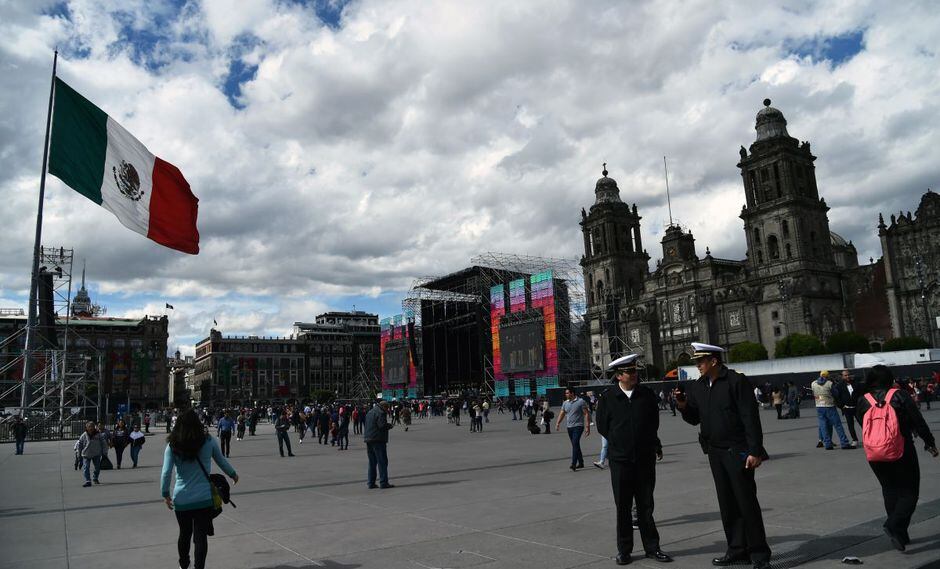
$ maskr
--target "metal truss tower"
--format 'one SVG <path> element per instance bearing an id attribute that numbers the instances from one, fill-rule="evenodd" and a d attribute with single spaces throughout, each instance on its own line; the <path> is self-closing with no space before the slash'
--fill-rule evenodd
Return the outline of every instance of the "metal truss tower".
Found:
<path id="1" fill-rule="evenodd" d="M 51 308 L 54 321 L 50 329 L 42 330 L 49 337 L 44 344 L 39 338 L 31 342 L 33 349 L 26 349 L 28 335 L 40 335 L 41 319 L 33 331 L 27 325 L 0 343 L 0 378 L 9 378 L 0 385 L 0 401 L 9 400 L 19 394 L 21 413 L 27 420 L 32 438 L 60 438 L 72 419 L 98 419 L 100 406 L 100 382 L 103 363 L 101 354 L 91 346 L 83 346 L 82 353 L 70 353 L 70 344 L 83 340 L 70 328 L 73 249 L 41 247 L 39 259 L 39 275 L 51 281 Z M 30 377 L 21 377 L 27 358 L 31 358 Z"/>

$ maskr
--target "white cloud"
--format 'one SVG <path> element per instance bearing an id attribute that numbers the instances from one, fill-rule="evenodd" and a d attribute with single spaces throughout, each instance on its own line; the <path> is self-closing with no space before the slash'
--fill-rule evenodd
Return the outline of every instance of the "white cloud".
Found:
<path id="1" fill-rule="evenodd" d="M 7 205 L 0 214 L 0 298 L 17 299 L 26 291 L 52 46 L 62 47 L 61 75 L 163 157 L 181 168 L 199 197 L 202 254 L 195 258 L 168 251 L 124 229 L 105 211 L 49 178 L 44 243 L 73 246 L 104 294 L 136 299 L 165 297 L 174 307 L 171 341 L 190 345 L 215 314 L 240 332 L 287 330 L 293 321 L 342 299 L 368 298 L 408 287 L 414 277 L 456 270 L 481 251 L 496 250 L 574 257 L 582 251 L 578 212 L 593 202 L 594 183 L 605 160 L 624 200 L 640 208 L 645 246 L 655 261 L 667 215 L 661 161 L 668 155 L 674 215 L 695 233 L 700 255 L 707 244 L 715 256 L 744 257 L 737 148 L 754 140 L 754 116 L 766 96 L 787 115 L 791 135 L 812 142 L 821 192 L 829 203 L 833 229 L 857 244 L 862 259 L 880 255 L 874 228 L 878 213 L 913 209 L 928 186 L 936 187 L 940 170 L 932 138 L 940 121 L 935 35 L 940 17 L 921 3 L 844 3 L 840 7 L 808 1 L 782 7 L 755 5 L 746 10 L 716 3 L 623 3 L 359 1 L 345 6 L 340 27 L 324 26 L 312 8 L 293 2 L 208 0 L 187 3 L 178 13 L 172 2 L 75 2 L 59 11 L 51 4 L 5 3 L 0 9 L 0 189 Z M 790 46 L 864 29 L 864 51 L 841 65 L 789 52 Z M 256 72 L 244 75 L 235 109 L 223 89 L 234 61 Z"/>

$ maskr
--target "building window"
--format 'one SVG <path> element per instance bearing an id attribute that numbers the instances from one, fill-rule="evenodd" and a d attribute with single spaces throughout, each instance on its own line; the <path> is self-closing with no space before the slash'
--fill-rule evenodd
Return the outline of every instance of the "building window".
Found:
<path id="1" fill-rule="evenodd" d="M 768 238 L 768 251 L 771 259 L 779 259 L 779 249 L 778 240 L 776 236 L 772 235 Z"/>
<path id="2" fill-rule="evenodd" d="M 759 250 L 757 252 L 758 262 L 763 264 L 764 260 L 763 252 L 760 250 Z"/>
<path id="3" fill-rule="evenodd" d="M 787 220 L 783 220 L 781 223 L 782 234 L 784 238 L 788 238 L 790 236 L 789 225 Z"/>
<path id="4" fill-rule="evenodd" d="M 779 313 L 777 310 L 773 310 L 775 311 L 772 311 L 771 315 L 773 319 L 778 319 L 779 317 Z"/>
<path id="5" fill-rule="evenodd" d="M 781 328 L 778 326 L 774 326 L 774 333 L 775 337 L 777 337 L 781 336 Z"/>

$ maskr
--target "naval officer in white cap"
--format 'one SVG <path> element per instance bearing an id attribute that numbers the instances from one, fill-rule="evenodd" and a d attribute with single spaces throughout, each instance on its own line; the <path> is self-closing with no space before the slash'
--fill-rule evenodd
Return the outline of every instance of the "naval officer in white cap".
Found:
<path id="1" fill-rule="evenodd" d="M 726 367 L 722 362 L 724 350 L 720 347 L 702 343 L 692 343 L 694 361 L 702 377 L 688 385 L 684 393 L 680 387 L 676 391 L 677 406 L 686 422 L 701 426 L 699 437 L 703 450 L 707 455 L 715 484 L 727 545 L 726 555 L 712 560 L 714 566 L 726 566 L 749 560 L 755 569 L 769 569 L 771 552 L 767 542 L 754 476 L 755 470 L 767 456 L 763 443 L 763 437 L 758 405 L 750 382 L 742 375 Z"/>
<path id="2" fill-rule="evenodd" d="M 661 562 L 671 562 L 672 558 L 660 549 L 660 539 L 653 518 L 656 461 L 663 459 L 662 446 L 658 437 L 659 413 L 657 396 L 651 389 L 638 384 L 637 363 L 638 355 L 632 354 L 613 361 L 609 366 L 618 382 L 602 394 L 597 404 L 596 419 L 596 430 L 608 440 L 608 455 L 612 486 L 617 512 L 617 565 L 630 564 L 633 547 L 633 535 L 631 509 L 634 499 L 637 507 L 637 521 L 646 557 Z"/>

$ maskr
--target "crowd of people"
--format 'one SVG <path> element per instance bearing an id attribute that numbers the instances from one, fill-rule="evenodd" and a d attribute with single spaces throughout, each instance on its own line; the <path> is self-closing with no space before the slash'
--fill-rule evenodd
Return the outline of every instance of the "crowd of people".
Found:
<path id="1" fill-rule="evenodd" d="M 800 401 L 811 395 L 817 412 L 818 434 L 817 449 L 864 449 L 872 471 L 881 486 L 886 516 L 884 530 L 894 548 L 903 551 L 911 540 L 908 530 L 919 495 L 920 471 L 914 441 L 920 437 L 927 452 L 937 457 L 936 442 L 921 414 L 922 405 L 929 409 L 940 379 L 895 379 L 887 367 L 875 366 L 859 379 L 849 369 L 834 373 L 823 370 L 811 384 L 802 388 L 791 382 L 756 386 L 723 364 L 721 348 L 694 343 L 701 379 L 678 384 L 676 389 L 654 391 L 637 380 L 636 355 L 624 356 L 610 365 L 616 382 L 608 389 L 580 393 L 569 387 L 556 414 L 546 397 L 489 398 L 482 396 L 370 402 L 337 401 L 320 404 L 244 407 L 127 414 L 110 426 L 89 421 L 74 446 L 76 471 L 81 471 L 85 488 L 100 484 L 101 471 L 138 466 L 151 425 L 163 419 L 168 433 L 160 490 L 179 521 L 179 566 L 188 569 L 190 544 L 195 544 L 194 567 L 204 567 L 208 535 L 213 535 L 212 521 L 219 504 L 209 472 L 213 461 L 237 483 L 237 476 L 229 460 L 233 442 L 256 436 L 259 422 L 271 422 L 281 457 L 294 457 L 292 441 L 349 450 L 350 434 L 361 436 L 367 457 L 366 487 L 386 489 L 395 487 L 389 480 L 387 447 L 390 430 L 397 425 L 407 432 L 414 422 L 439 417 L 460 428 L 462 415 L 469 416 L 469 433 L 483 433 L 491 408 L 525 424 L 532 435 L 565 430 L 571 445 L 570 470 L 585 468 L 582 438 L 590 436 L 593 425 L 600 437 L 600 455 L 593 466 L 609 470 L 617 515 L 617 564 L 630 564 L 634 529 L 639 530 L 646 558 L 665 563 L 673 559 L 661 550 L 653 513 L 656 463 L 664 457 L 658 435 L 660 411 L 667 411 L 700 428 L 699 438 L 713 477 L 728 549 L 711 563 L 719 567 L 748 561 L 758 569 L 768 567 L 771 553 L 766 539 L 754 473 L 769 456 L 764 448 L 759 409 L 775 410 L 777 420 L 800 418 Z M 26 426 L 18 419 L 13 424 L 17 454 L 23 454 Z"/>

